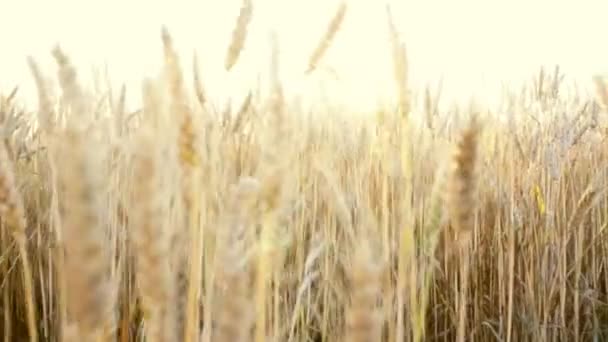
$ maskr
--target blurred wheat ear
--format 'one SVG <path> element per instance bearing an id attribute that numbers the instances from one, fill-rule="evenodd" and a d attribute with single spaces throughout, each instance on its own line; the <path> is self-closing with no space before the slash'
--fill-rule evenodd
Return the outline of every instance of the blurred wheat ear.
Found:
<path id="1" fill-rule="evenodd" d="M 13 163 L 9 158 L 4 141 L 0 141 L 0 215 L 3 219 L 3 228 L 8 229 L 17 244 L 21 262 L 23 277 L 24 293 L 27 312 L 27 322 L 30 341 L 38 341 L 38 335 L 35 302 L 34 303 L 35 295 L 33 285 L 33 279 L 27 246 L 27 226 L 26 215 L 21 195 L 18 191 L 15 179 Z"/>
<path id="2" fill-rule="evenodd" d="M 457 244 L 464 245 L 469 243 L 473 229 L 474 219 L 474 212 L 476 208 L 476 194 L 477 176 L 476 172 L 478 152 L 478 147 L 479 125 L 477 116 L 473 114 L 467 127 L 463 130 L 455 147 L 452 159 L 452 166 L 447 186 L 447 205 L 452 225 L 457 235 Z"/>
<path id="3" fill-rule="evenodd" d="M 340 4 L 328 26 L 324 34 L 319 41 L 316 48 L 311 55 L 308 62 L 308 67 L 306 71 L 307 74 L 311 73 L 316 70 L 320 61 L 326 53 L 332 43 L 335 36 L 340 29 L 344 20 L 347 10 L 347 2 L 343 0 Z"/>
<path id="4" fill-rule="evenodd" d="M 135 272 L 144 315 L 146 322 L 146 340 L 160 342 L 174 340 L 175 321 L 174 309 L 171 304 L 174 297 L 174 279 L 170 266 L 170 239 L 165 222 L 167 211 L 162 197 L 168 193 L 163 187 L 162 171 L 159 161 L 159 156 L 153 147 L 155 142 L 152 130 L 147 127 L 143 127 L 136 137 L 134 147 L 134 165 L 132 185 L 133 189 L 133 196 L 130 209 L 131 240 L 134 247 L 137 261 Z"/>
<path id="5" fill-rule="evenodd" d="M 225 64 L 225 68 L 227 71 L 231 70 L 238 60 L 241 54 L 245 44 L 249 24 L 252 18 L 253 10 L 253 5 L 252 0 L 244 0 L 232 34 L 232 38 L 226 53 Z"/>
<path id="6" fill-rule="evenodd" d="M 65 274 L 69 291 L 66 291 L 69 317 L 75 322 L 75 327 L 65 326 L 66 331 L 74 331 L 73 338 L 89 340 L 93 341 L 103 337 L 104 331 L 111 319 L 114 305 L 113 299 L 113 289 L 109 280 L 110 260 L 107 248 L 105 234 L 106 225 L 101 211 L 104 190 L 102 169 L 98 162 L 101 151 L 96 149 L 85 137 L 85 131 L 71 127 L 62 132 L 58 151 L 68 154 L 70 158 L 58 160 L 58 181 L 62 222 L 62 231 L 65 239 L 66 257 Z"/>

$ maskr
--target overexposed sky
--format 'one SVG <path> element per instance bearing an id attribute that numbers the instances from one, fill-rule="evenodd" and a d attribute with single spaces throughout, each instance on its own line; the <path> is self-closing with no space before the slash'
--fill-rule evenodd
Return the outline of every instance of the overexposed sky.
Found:
<path id="1" fill-rule="evenodd" d="M 279 36 L 281 76 L 288 93 L 301 95 L 315 101 L 324 89 L 333 100 L 353 105 L 360 109 L 372 108 L 379 101 L 394 95 L 384 0 L 348 0 L 349 7 L 343 26 L 323 62 L 324 70 L 334 70 L 338 78 L 332 78 L 329 72 L 308 76 L 304 75 L 307 60 L 339 4 L 339 0 L 254 0 L 254 15 L 246 47 L 237 66 L 228 74 L 223 69 L 225 52 L 240 5 L 241 0 L 186 0 L 158 1 L 126 0 L 19 0 L 3 3 L 0 24 L 0 89 L 6 91 L 19 83 L 25 97 L 33 93 L 33 85 L 25 60 L 26 55 L 33 55 L 45 68 L 45 73 L 54 75 L 55 67 L 50 56 L 52 45 L 59 43 L 78 66 L 83 79 L 90 79 L 92 67 L 107 64 L 115 86 L 125 81 L 134 96 L 138 96 L 142 78 L 158 72 L 162 60 L 160 34 L 161 25 L 167 25 L 181 54 L 183 68 L 190 73 L 194 49 L 198 53 L 203 79 L 208 92 L 220 103 L 231 97 L 239 101 L 248 88 L 255 87 L 258 76 L 265 77 L 269 63 L 269 45 L 267 39 L 271 28 L 275 29 Z M 397 26 L 407 45 L 412 84 L 435 84 L 442 75 L 446 94 L 449 98 L 466 102 L 470 95 L 491 102 L 501 82 L 516 82 L 532 77 L 541 65 L 560 64 L 566 73 L 584 83 L 595 73 L 608 72 L 608 47 L 606 43 L 608 0 L 391 0 Z"/>

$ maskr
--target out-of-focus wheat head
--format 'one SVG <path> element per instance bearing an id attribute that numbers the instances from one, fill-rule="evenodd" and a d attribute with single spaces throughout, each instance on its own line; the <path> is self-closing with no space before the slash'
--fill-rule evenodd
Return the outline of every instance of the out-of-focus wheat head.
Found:
<path id="1" fill-rule="evenodd" d="M 452 157 L 452 164 L 447 185 L 447 205 L 451 223 L 458 237 L 458 244 L 467 244 L 473 229 L 476 198 L 476 181 L 477 183 L 476 165 L 478 154 L 478 149 L 479 125 L 477 115 L 473 115 L 468 125 L 460 135 Z"/>
<path id="2" fill-rule="evenodd" d="M 63 93 L 63 98 L 66 104 L 65 108 L 70 110 L 68 114 L 72 120 L 72 124 L 88 125 L 93 117 L 89 111 L 88 103 L 85 97 L 85 94 L 79 82 L 77 72 L 70 59 L 66 54 L 61 47 L 57 45 L 52 49 L 52 54 L 58 66 L 58 77 L 60 86 Z"/>
<path id="3" fill-rule="evenodd" d="M 40 127 L 44 131 L 48 131 L 52 129 L 54 122 L 54 117 L 52 88 L 50 86 L 48 81 L 40 69 L 33 57 L 28 57 L 27 62 L 35 82 L 38 95 L 38 119 Z"/>
<path id="4" fill-rule="evenodd" d="M 339 30 L 345 17 L 347 10 L 347 5 L 346 1 L 342 1 L 337 10 L 329 24 L 324 34 L 321 38 L 315 49 L 311 55 L 309 59 L 308 66 L 306 73 L 310 73 L 314 71 L 318 66 L 318 64 L 325 54 L 331 45 L 333 39 Z"/>
<path id="5" fill-rule="evenodd" d="M 64 338 L 68 340 L 91 340 L 101 338 L 111 318 L 114 306 L 114 294 L 109 277 L 111 266 L 110 255 L 106 244 L 107 240 L 105 232 L 107 224 L 102 214 L 103 205 L 107 191 L 104 180 L 103 156 L 104 152 L 96 135 L 91 130 L 93 117 L 88 111 L 88 104 L 77 78 L 77 73 L 64 52 L 58 46 L 53 49 L 52 54 L 58 66 L 58 75 L 66 107 L 70 108 L 64 129 L 57 133 L 50 148 L 51 156 L 57 168 L 57 182 L 62 235 L 66 254 L 63 269 L 66 280 L 65 299 L 69 316 L 75 323 L 74 327 L 63 321 Z"/>
<path id="6" fill-rule="evenodd" d="M 225 68 L 228 72 L 235 65 L 244 47 L 247 36 L 247 32 L 249 24 L 252 18 L 253 10 L 253 4 L 251 0 L 243 0 L 243 2 L 234 28 L 232 34 L 232 38 L 228 47 L 225 60 Z"/>
<path id="7" fill-rule="evenodd" d="M 608 88 L 605 81 L 603 77 L 597 75 L 593 77 L 593 79 L 595 86 L 596 91 L 596 95 L 601 105 L 605 107 L 608 107 Z"/>
<path id="8" fill-rule="evenodd" d="M 189 240 L 190 247 L 188 256 L 189 270 L 187 300 L 186 310 L 187 314 L 184 329 L 184 338 L 186 342 L 193 341 L 199 337 L 199 302 L 201 293 L 202 251 L 203 230 L 199 222 L 201 211 L 200 203 L 201 161 L 197 148 L 199 127 L 189 106 L 178 55 L 170 35 L 166 27 L 162 27 L 162 39 L 165 59 L 164 70 L 169 93 L 169 109 L 172 115 L 176 117 L 179 129 L 177 138 L 178 152 L 181 169 L 181 183 L 182 197 L 185 211 L 183 224 L 178 231 Z"/>
<path id="9" fill-rule="evenodd" d="M 595 94 L 596 101 L 599 105 L 604 111 L 608 111 L 608 86 L 604 78 L 596 74 L 593 78 L 596 93 Z M 608 132 L 604 129 L 603 135 L 605 140 L 608 135 Z"/>
<path id="10" fill-rule="evenodd" d="M 131 240 L 135 249 L 136 259 L 136 280 L 142 301 L 142 308 L 146 322 L 146 336 L 148 341 L 172 341 L 175 327 L 172 321 L 174 317 L 171 303 L 173 298 L 174 281 L 169 263 L 170 259 L 170 239 L 165 222 L 167 211 L 162 198 L 168 194 L 163 188 L 162 175 L 162 170 L 159 164 L 159 156 L 154 146 L 155 140 L 152 131 L 143 126 L 137 134 L 134 149 L 133 158 L 132 199 L 129 213 L 131 230 Z"/>
<path id="11" fill-rule="evenodd" d="M 188 97 L 185 90 L 182 73 L 179 62 L 179 57 L 174 47 L 172 39 L 166 27 L 162 27 L 162 38 L 164 50 L 165 64 L 165 75 L 169 92 L 170 112 L 177 120 L 179 127 L 178 139 L 179 157 L 182 164 L 183 171 L 187 174 L 200 165 L 200 158 L 196 150 L 197 138 L 195 123 L 192 112 L 187 102 Z M 190 178 L 190 175 L 184 178 Z"/>
<path id="12" fill-rule="evenodd" d="M 15 178 L 13 168 L 13 164 L 7 153 L 4 140 L 0 145 L 0 213 L 4 224 L 10 231 L 15 240 L 25 242 L 26 240 L 26 219 L 23 204 L 20 193 L 17 191 Z"/>
<path id="13" fill-rule="evenodd" d="M 280 68 L 279 57 L 280 49 L 278 35 L 273 29 L 269 35 L 270 51 L 270 70 L 269 74 L 270 82 L 270 89 L 271 93 L 267 104 L 268 110 L 271 114 L 271 119 L 274 120 L 274 126 L 277 133 L 275 136 L 278 140 L 284 138 L 285 130 L 285 121 L 283 115 L 283 110 L 285 105 L 285 101 L 282 82 L 279 76 L 280 74 Z"/>
<path id="14" fill-rule="evenodd" d="M 108 277 L 110 261 L 106 243 L 107 239 L 105 234 L 106 224 L 101 212 L 104 191 L 103 180 L 103 169 L 99 163 L 102 151 L 94 146 L 82 130 L 71 127 L 61 134 L 54 156 L 58 167 L 58 180 L 62 225 L 66 254 L 65 276 L 67 277 L 67 302 L 69 315 L 76 324 L 77 334 L 81 340 L 93 341 L 94 338 L 100 338 L 103 329 L 108 322 L 113 308 L 112 291 Z M 61 156 L 70 156 L 62 159 Z"/>
<path id="15" fill-rule="evenodd" d="M 386 6 L 387 19 L 392 56 L 394 77 L 396 83 L 398 94 L 400 115 L 404 117 L 409 113 L 410 107 L 410 103 L 408 85 L 408 64 L 405 43 L 402 43 L 397 29 L 394 23 L 393 16 L 389 5 Z"/>
<path id="16" fill-rule="evenodd" d="M 578 201 L 573 211 L 572 215 L 569 219 L 567 224 L 569 228 L 576 229 L 583 223 L 586 217 L 587 212 L 591 208 L 593 203 L 599 195 L 601 195 L 603 191 L 601 192 L 592 185 L 590 185 L 581 196 Z"/>
<path id="17" fill-rule="evenodd" d="M 36 317 L 36 312 L 34 306 L 33 282 L 31 268 L 27 248 L 27 234 L 26 229 L 27 225 L 23 201 L 21 195 L 18 191 L 15 179 L 13 163 L 9 158 L 4 141 L 0 141 L 0 214 L 4 228 L 7 228 L 15 240 L 19 250 L 23 272 L 24 290 L 27 311 L 28 331 L 32 342 L 37 341 L 38 337 Z"/>
<path id="18" fill-rule="evenodd" d="M 236 342 L 249 340 L 250 330 L 253 320 L 253 309 L 251 299 L 251 287 L 249 274 L 250 266 L 250 260 L 248 256 L 248 248 L 251 246 L 255 223 L 255 205 L 260 189 L 260 185 L 258 181 L 252 178 L 243 178 L 232 189 L 226 213 L 226 224 L 218 234 L 218 255 L 216 261 L 216 285 L 217 289 L 215 306 L 213 341 L 224 342 L 232 341 Z"/>
<path id="19" fill-rule="evenodd" d="M 193 75 L 193 84 L 196 96 L 201 106 L 204 106 L 206 102 L 205 92 L 200 74 L 200 69 L 198 59 L 198 55 L 195 53 L 193 57 L 193 63 L 192 67 Z"/>

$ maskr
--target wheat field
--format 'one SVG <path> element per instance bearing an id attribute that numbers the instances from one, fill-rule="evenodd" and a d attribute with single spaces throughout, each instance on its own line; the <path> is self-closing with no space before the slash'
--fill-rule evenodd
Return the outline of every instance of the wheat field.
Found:
<path id="1" fill-rule="evenodd" d="M 608 224 L 608 120 L 608 85 L 598 76 L 594 98 L 566 90 L 560 71 L 541 70 L 525 88 L 505 96 L 506 118 L 475 105 L 438 110 L 439 92 L 409 89 L 407 53 L 387 10 L 387 24 L 393 35 L 386 52 L 392 55 L 397 104 L 381 107 L 367 119 L 354 118 L 332 107 L 321 113 L 308 112 L 284 98 L 280 79 L 271 73 L 272 91 L 267 98 L 252 90 L 242 103 L 219 110 L 210 104 L 197 67 L 180 58 L 168 28 L 163 27 L 159 36 L 159 56 L 164 62 L 162 70 L 141 83 L 142 108 L 131 113 L 125 109 L 126 89 L 112 89 L 106 94 L 92 94 L 82 86 L 69 53 L 58 46 L 50 52 L 57 66 L 54 74 L 40 68 L 34 56 L 26 59 L 38 91 L 38 106 L 25 106 L 16 100 L 17 89 L 0 97 L 0 278 L 0 335 L 5 341 L 416 341 L 600 341 L 608 338 L 608 245 L 605 229 Z M 226 71 L 238 64 L 253 10 L 252 1 L 245 0 L 226 52 Z M 347 6 L 338 9 L 309 60 L 307 73 L 313 73 L 338 34 Z M 183 69 L 193 67 L 194 79 L 185 79 Z"/>

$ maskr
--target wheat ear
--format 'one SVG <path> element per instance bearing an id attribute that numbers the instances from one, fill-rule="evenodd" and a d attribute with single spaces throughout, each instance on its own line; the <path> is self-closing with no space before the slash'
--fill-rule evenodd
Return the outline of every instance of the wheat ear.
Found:
<path id="1" fill-rule="evenodd" d="M 247 341 L 252 321 L 251 293 L 248 275 L 249 265 L 246 247 L 251 244 L 251 232 L 254 225 L 252 211 L 260 185 L 256 180 L 247 178 L 241 180 L 233 190 L 228 209 L 228 215 L 226 225 L 220 232 L 218 243 L 218 255 L 216 267 L 216 285 L 218 289 L 218 300 L 215 311 L 216 323 L 213 341 L 224 342 L 229 342 Z"/>
<path id="2" fill-rule="evenodd" d="M 26 221 L 25 212 L 21 196 L 17 190 L 14 175 L 13 165 L 8 156 L 4 142 L 0 142 L 0 215 L 3 219 L 5 225 L 9 230 L 16 242 L 19 250 L 23 269 L 23 277 L 27 315 L 27 320 L 29 337 L 32 342 L 38 341 L 38 333 L 36 323 L 36 314 L 34 304 L 34 299 L 32 275 L 27 248 L 26 225 Z"/>
<path id="3" fill-rule="evenodd" d="M 89 150 L 90 146 L 85 139 L 83 131 L 70 128 L 60 137 L 60 152 L 70 157 L 55 161 L 58 168 L 58 181 L 61 203 L 62 227 L 65 239 L 66 257 L 65 272 L 69 289 L 66 293 L 67 297 L 68 311 L 76 322 L 76 331 L 72 337 L 80 336 L 81 340 L 94 341 L 102 336 L 103 329 L 109 318 L 112 303 L 108 299 L 111 295 L 107 273 L 111 267 L 108 252 L 104 242 L 106 238 L 104 232 L 105 227 L 100 211 L 103 190 L 98 150 Z M 60 154 L 54 153 L 55 158 Z"/>
<path id="4" fill-rule="evenodd" d="M 473 221 L 475 205 L 476 175 L 476 162 L 477 156 L 479 127 L 477 117 L 473 116 L 470 123 L 460 136 L 452 157 L 452 167 L 447 186 L 447 202 L 449 214 L 452 225 L 458 236 L 458 242 L 461 244 L 466 244 L 470 238 L 473 226 Z"/>
<path id="5" fill-rule="evenodd" d="M 173 294 L 173 282 L 169 262 L 169 237 L 163 224 L 165 211 L 162 200 L 163 195 L 159 161 L 153 149 L 154 143 L 152 132 L 143 128 L 137 138 L 134 156 L 133 202 L 130 213 L 132 229 L 132 242 L 135 248 L 136 258 L 136 280 L 142 301 L 142 307 L 147 324 L 146 340 L 154 342 L 172 341 L 174 328 L 171 321 L 169 304 Z"/>
<path id="6" fill-rule="evenodd" d="M 246 39 L 248 26 L 251 20 L 253 11 L 253 5 L 251 0 L 243 0 L 239 15 L 232 33 L 232 38 L 227 51 L 225 62 L 225 68 L 228 72 L 235 65 L 243 49 Z"/>
<path id="7" fill-rule="evenodd" d="M 35 60 L 31 57 L 27 57 L 27 62 L 35 82 L 38 94 L 38 117 L 42 130 L 49 131 L 53 126 L 53 107 L 51 91 L 47 81 Z"/>
<path id="8" fill-rule="evenodd" d="M 476 205 L 475 196 L 477 178 L 476 171 L 476 162 L 478 151 L 479 129 L 476 113 L 474 114 L 469 124 L 460 136 L 454 152 L 452 168 L 448 185 L 448 209 L 452 225 L 457 235 L 456 242 L 459 251 L 462 257 L 460 275 L 461 279 L 459 298 L 457 337 L 457 341 L 464 341 L 466 332 L 466 321 L 467 293 L 469 278 L 469 263 L 470 257 L 468 251 L 465 247 L 469 245 L 473 235 L 474 215 Z"/>
<path id="9" fill-rule="evenodd" d="M 178 56 L 174 48 L 172 40 L 167 29 L 163 26 L 162 33 L 165 61 L 165 69 L 170 95 L 170 107 L 173 113 L 178 116 L 179 124 L 178 146 L 182 175 L 182 190 L 183 200 L 186 212 L 186 224 L 189 229 L 189 237 L 191 245 L 190 253 L 190 271 L 187 297 L 186 320 L 184 329 L 185 341 L 190 342 L 198 337 L 200 314 L 198 303 L 201 295 L 203 230 L 200 225 L 200 189 L 199 185 L 200 179 L 200 159 L 196 146 L 197 135 L 193 115 L 186 102 L 187 98 L 184 89 L 183 79 Z"/>
<path id="10" fill-rule="evenodd" d="M 52 51 L 52 54 L 58 66 L 58 77 L 61 88 L 63 92 L 63 96 L 68 108 L 70 108 L 75 115 L 77 115 L 75 122 L 87 124 L 89 123 L 85 119 L 90 119 L 84 115 L 87 115 L 87 110 L 84 92 L 79 82 L 77 72 L 70 59 L 61 48 L 60 46 L 56 46 Z"/>
<path id="11" fill-rule="evenodd" d="M 407 116 L 410 109 L 410 102 L 408 88 L 408 64 L 405 44 L 401 42 L 398 32 L 393 19 L 391 10 L 389 6 L 386 7 L 388 25 L 392 52 L 394 78 L 396 83 L 398 94 L 400 114 L 404 117 Z"/>
<path id="12" fill-rule="evenodd" d="M 200 75 L 200 69 L 198 61 L 198 57 L 196 52 L 193 57 L 193 83 L 195 91 L 196 96 L 201 106 L 205 106 L 206 98 L 204 89 Z"/>
<path id="13" fill-rule="evenodd" d="M 347 10 L 347 5 L 345 1 L 343 1 L 338 8 L 327 28 L 327 29 L 309 59 L 308 66 L 306 73 L 311 73 L 317 68 L 318 64 L 329 48 L 335 36 L 339 30 L 342 24 L 346 14 Z"/>

